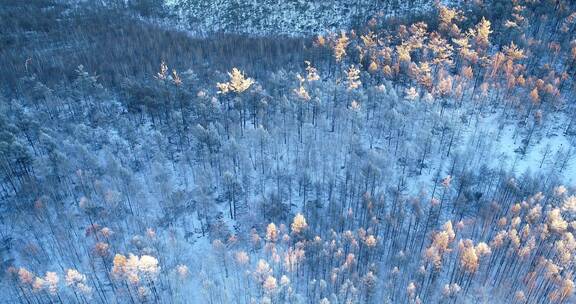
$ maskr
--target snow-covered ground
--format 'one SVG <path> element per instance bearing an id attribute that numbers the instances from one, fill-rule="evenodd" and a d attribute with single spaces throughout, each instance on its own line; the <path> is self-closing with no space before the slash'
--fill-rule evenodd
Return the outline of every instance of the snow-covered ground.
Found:
<path id="1" fill-rule="evenodd" d="M 463 124 L 463 144 L 459 149 L 464 150 L 468 149 L 475 150 L 478 146 L 487 144 L 486 155 L 482 155 L 479 159 L 492 168 L 508 170 L 518 176 L 542 171 L 546 172 L 550 168 L 564 168 L 560 174 L 567 186 L 572 185 L 576 182 L 576 165 L 571 157 L 566 158 L 567 155 L 572 155 L 576 145 L 574 138 L 564 133 L 568 118 L 565 113 L 559 112 L 552 115 L 545 124 L 536 124 L 531 136 L 530 131 L 531 127 L 519 127 L 516 120 L 505 121 L 499 114 L 483 115 L 476 115 L 469 124 Z"/>
<path id="2" fill-rule="evenodd" d="M 297 0 L 283 1 L 261 0 L 239 0 L 235 1 L 209 0 L 165 0 L 165 4 L 168 10 L 177 16 L 177 23 L 181 28 L 197 34 L 204 34 L 217 32 L 240 33 L 255 35 L 278 34 L 293 36 L 308 35 L 349 28 L 355 24 L 365 24 L 371 17 L 394 16 L 402 16 L 409 12 L 413 14 L 431 9 L 432 0 L 416 0 L 411 3 L 402 1 L 358 1 L 354 0 L 334 1 L 315 1 Z"/>

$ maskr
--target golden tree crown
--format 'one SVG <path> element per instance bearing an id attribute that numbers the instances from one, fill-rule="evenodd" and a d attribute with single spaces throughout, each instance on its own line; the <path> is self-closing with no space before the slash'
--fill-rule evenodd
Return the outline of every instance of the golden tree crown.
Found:
<path id="1" fill-rule="evenodd" d="M 245 76 L 241 71 L 234 67 L 231 72 L 228 73 L 230 80 L 225 83 L 217 83 L 218 91 L 219 94 L 227 94 L 231 92 L 241 93 L 249 89 L 252 84 L 254 84 L 254 80 Z"/>

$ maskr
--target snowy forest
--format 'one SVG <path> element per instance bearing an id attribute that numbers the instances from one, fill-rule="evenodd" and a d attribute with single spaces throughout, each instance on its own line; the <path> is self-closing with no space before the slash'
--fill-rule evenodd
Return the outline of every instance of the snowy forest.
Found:
<path id="1" fill-rule="evenodd" d="M 378 0 L 217 0 L 0 0 L 0 303 L 38 304 L 91 303 L 208 303 L 269 304 L 438 303 L 576 303 L 576 3 L 572 0 Z"/>

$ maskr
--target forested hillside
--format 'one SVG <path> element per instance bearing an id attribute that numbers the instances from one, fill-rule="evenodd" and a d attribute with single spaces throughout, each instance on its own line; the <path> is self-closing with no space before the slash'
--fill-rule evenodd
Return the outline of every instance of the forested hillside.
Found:
<path id="1" fill-rule="evenodd" d="M 428 0 L 408 0 L 404 1 L 392 0 L 369 1 L 363 0 L 328 0 L 322 1 L 288 0 L 284 1 L 262 0 L 247 1 L 243 0 L 224 1 L 196 0 L 165 0 L 165 9 L 159 9 L 155 11 L 170 14 L 177 18 L 167 18 L 170 22 L 197 34 L 207 34 L 216 32 L 237 33 L 243 33 L 255 35 L 276 35 L 280 34 L 292 36 L 308 35 L 343 29 L 364 24 L 373 16 L 403 16 L 411 18 L 430 10 L 434 1 Z"/>
<path id="2" fill-rule="evenodd" d="M 576 271 L 576 85 L 576 4 L 569 0 L 525 0 L 444 2 L 410 1 L 340 1 L 253 1 L 238 9 L 239 1 L 124 1 L 0 0 L 0 303 L 342 303 L 574 303 Z M 222 17 L 234 11 L 240 19 Z"/>

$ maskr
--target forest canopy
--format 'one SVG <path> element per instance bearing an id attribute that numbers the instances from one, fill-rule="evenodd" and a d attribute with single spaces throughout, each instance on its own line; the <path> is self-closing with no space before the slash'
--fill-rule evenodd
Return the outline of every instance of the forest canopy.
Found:
<path id="1" fill-rule="evenodd" d="M 280 4 L 244 1 L 124 1 L 0 0 L 0 303 L 510 303 L 573 303 L 576 274 L 576 112 L 574 75 L 576 71 L 576 4 L 568 0 L 446 1 L 353 1 L 333 1 L 331 23 L 318 2 L 290 1 Z M 257 3 L 262 8 L 248 14 Z"/>

